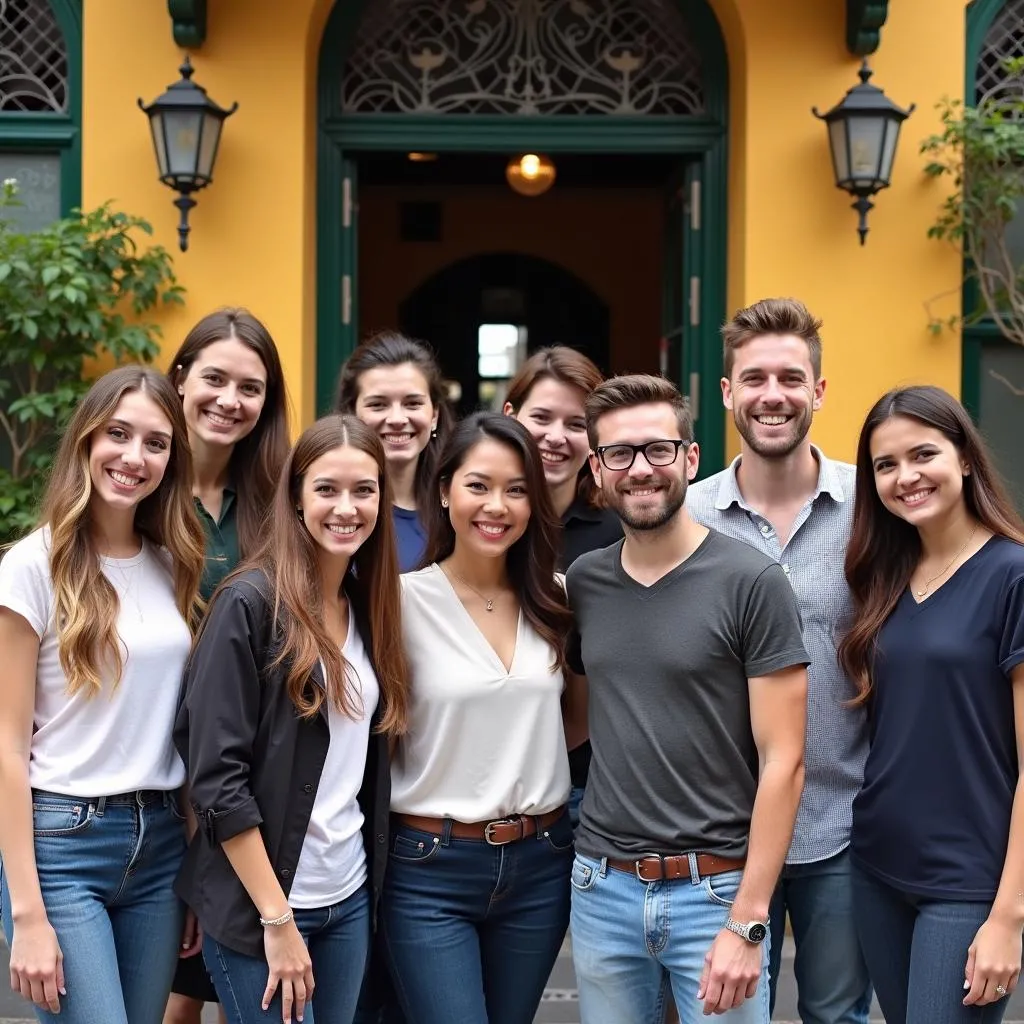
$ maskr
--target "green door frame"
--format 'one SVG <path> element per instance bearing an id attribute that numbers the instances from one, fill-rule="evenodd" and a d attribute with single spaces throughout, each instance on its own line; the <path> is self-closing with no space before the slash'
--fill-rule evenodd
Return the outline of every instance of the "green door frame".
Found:
<path id="1" fill-rule="evenodd" d="M 694 262 L 704 273 L 696 289 L 700 311 L 690 313 L 693 347 L 677 364 L 691 367 L 691 377 L 678 383 L 685 392 L 691 379 L 698 383 L 697 406 L 705 410 L 720 409 L 721 352 L 718 329 L 725 317 L 726 289 L 728 75 L 727 56 L 719 25 L 706 0 L 676 0 L 693 33 L 695 45 L 704 62 L 705 115 L 697 117 L 620 117 L 416 115 L 343 115 L 339 109 L 344 62 L 368 0 L 337 2 L 325 29 L 319 67 L 317 245 L 317 403 L 319 412 L 329 409 L 335 378 L 356 340 L 351 322 L 343 324 L 341 283 L 346 272 L 342 220 L 344 160 L 360 151 L 503 152 L 538 150 L 550 153 L 656 153 L 689 157 L 700 166 L 699 221 L 706 228 L 693 236 L 701 250 Z M 725 465 L 725 416 L 701 417 L 702 464 L 712 471 Z"/>
<path id="2" fill-rule="evenodd" d="M 81 205 L 82 37 L 82 19 L 81 0 L 49 0 L 49 5 L 63 35 L 68 65 L 68 110 L 63 113 L 0 112 L 0 150 L 56 153 L 60 158 L 60 203 L 62 217 Z"/>
<path id="3" fill-rule="evenodd" d="M 982 348 L 986 344 L 998 343 L 1004 337 L 990 317 L 976 323 L 963 325 L 962 332 L 961 379 L 961 401 L 976 423 L 980 417 Z M 964 94 L 965 103 L 974 104 L 977 64 L 981 49 L 993 21 L 1005 5 L 1005 0 L 973 0 L 966 10 L 966 60 Z M 978 301 L 976 284 L 965 277 L 962 296 L 962 307 L 964 311 L 975 309 Z"/>

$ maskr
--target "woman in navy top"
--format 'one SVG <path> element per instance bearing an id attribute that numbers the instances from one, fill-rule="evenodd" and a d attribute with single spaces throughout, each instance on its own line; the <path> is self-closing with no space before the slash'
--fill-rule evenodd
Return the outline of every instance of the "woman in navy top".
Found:
<path id="1" fill-rule="evenodd" d="M 871 979 L 886 1020 L 922 1024 L 999 1021 L 1020 974 L 1024 917 L 1024 800 L 1020 772 L 1024 741 L 1024 525 L 1006 496 L 979 435 L 960 403 L 936 387 L 910 387 L 889 392 L 870 410 L 859 440 L 854 527 L 846 559 L 846 574 L 855 602 L 854 621 L 839 645 L 840 658 L 870 709 L 871 746 L 862 789 L 854 803 L 852 843 L 857 924 Z"/>
<path id="2" fill-rule="evenodd" d="M 392 513 L 401 572 L 419 568 L 427 539 L 420 513 L 427 503 L 436 502 L 436 495 L 428 493 L 439 451 L 443 448 L 453 423 L 440 370 L 434 357 L 426 345 L 391 330 L 375 335 L 359 346 L 341 369 L 335 406 L 337 412 L 355 415 L 378 433 L 384 447 L 393 499 Z"/>

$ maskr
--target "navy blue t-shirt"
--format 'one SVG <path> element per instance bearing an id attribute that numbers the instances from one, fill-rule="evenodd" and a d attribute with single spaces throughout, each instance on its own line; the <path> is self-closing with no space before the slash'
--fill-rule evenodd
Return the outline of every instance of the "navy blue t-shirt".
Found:
<path id="1" fill-rule="evenodd" d="M 870 724 L 870 748 L 863 787 L 854 802 L 851 853 L 857 865 L 895 888 L 914 894 L 948 899 L 990 901 L 996 894 L 1006 854 L 1012 805 L 1018 778 L 1011 671 L 1024 662 L 1024 545 L 994 536 L 941 587 L 918 605 L 908 588 L 878 635 Z"/>
<path id="2" fill-rule="evenodd" d="M 416 511 L 392 506 L 392 513 L 400 572 L 407 572 L 419 567 L 426 548 L 426 532 Z"/>

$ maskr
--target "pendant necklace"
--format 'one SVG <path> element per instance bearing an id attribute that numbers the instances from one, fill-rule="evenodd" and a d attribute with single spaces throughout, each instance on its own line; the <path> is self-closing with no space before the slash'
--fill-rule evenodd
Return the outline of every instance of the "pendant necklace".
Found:
<path id="1" fill-rule="evenodd" d="M 496 598 L 488 598 L 464 579 L 447 565 L 446 571 L 457 580 L 473 592 L 485 602 L 485 610 L 492 613 Z"/>
<path id="2" fill-rule="evenodd" d="M 970 544 L 977 531 L 977 523 L 967 539 L 948 564 L 937 574 L 927 579 L 921 587 L 916 590 L 916 596 L 921 597 L 926 596 L 931 584 L 946 574 L 961 556 Z"/>

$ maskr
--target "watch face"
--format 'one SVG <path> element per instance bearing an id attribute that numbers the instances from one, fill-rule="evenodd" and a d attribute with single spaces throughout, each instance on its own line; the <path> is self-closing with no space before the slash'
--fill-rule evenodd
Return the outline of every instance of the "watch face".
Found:
<path id="1" fill-rule="evenodd" d="M 758 923 L 754 923 L 749 926 L 748 933 L 749 942 L 760 943 L 766 938 L 767 932 L 765 925 Z"/>

